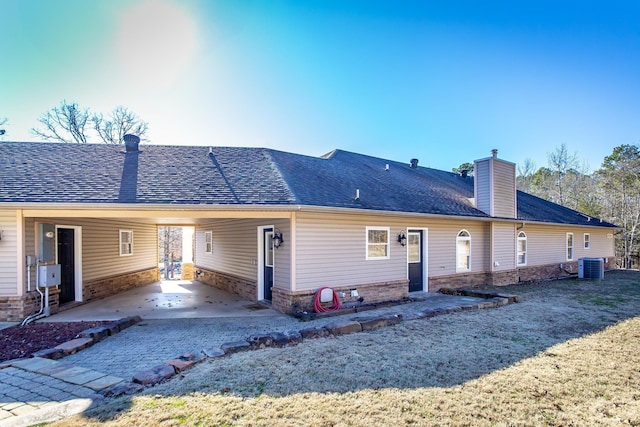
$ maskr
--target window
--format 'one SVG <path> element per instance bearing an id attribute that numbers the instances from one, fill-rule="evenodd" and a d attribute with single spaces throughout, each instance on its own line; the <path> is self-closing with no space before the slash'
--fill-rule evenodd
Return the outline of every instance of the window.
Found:
<path id="1" fill-rule="evenodd" d="M 126 256 L 133 255 L 133 230 L 119 230 L 119 240 L 120 256 Z"/>
<path id="2" fill-rule="evenodd" d="M 566 250 L 567 257 L 567 261 L 569 261 L 573 260 L 574 253 L 573 252 L 574 247 L 573 238 L 573 233 L 567 233 L 566 236 L 566 246 L 567 252 Z"/>
<path id="3" fill-rule="evenodd" d="M 212 231 L 205 231 L 204 235 L 205 239 L 204 250 L 205 253 L 212 253 Z"/>
<path id="4" fill-rule="evenodd" d="M 584 249 L 589 249 L 590 247 L 590 234 L 588 233 L 584 233 L 583 237 L 584 245 Z"/>
<path id="5" fill-rule="evenodd" d="M 383 227 L 367 227 L 366 260 L 385 259 L 389 259 L 389 241 L 390 229 Z"/>
<path id="6" fill-rule="evenodd" d="M 470 265 L 470 258 L 471 238 L 469 232 L 465 230 L 461 230 L 457 235 L 456 244 L 456 271 L 469 271 L 471 266 Z"/>
<path id="7" fill-rule="evenodd" d="M 521 266 L 522 265 L 526 265 L 527 261 L 527 235 L 523 232 L 519 232 L 517 236 L 517 265 Z"/>

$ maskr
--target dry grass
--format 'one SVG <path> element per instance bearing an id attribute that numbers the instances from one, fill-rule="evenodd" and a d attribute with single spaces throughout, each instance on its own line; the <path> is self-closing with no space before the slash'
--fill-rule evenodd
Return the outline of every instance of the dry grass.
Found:
<path id="1" fill-rule="evenodd" d="M 525 287 L 515 286 L 503 290 L 522 294 L 522 303 L 496 309 L 467 312 L 411 322 L 369 333 L 308 341 L 295 347 L 238 354 L 198 365 L 183 376 L 149 390 L 147 395 L 117 399 L 88 413 L 65 420 L 57 425 L 104 424 L 113 426 L 146 425 L 275 425 L 352 426 L 397 425 L 640 425 L 640 316 L 640 272 L 610 272 L 603 283 L 568 280 Z"/>

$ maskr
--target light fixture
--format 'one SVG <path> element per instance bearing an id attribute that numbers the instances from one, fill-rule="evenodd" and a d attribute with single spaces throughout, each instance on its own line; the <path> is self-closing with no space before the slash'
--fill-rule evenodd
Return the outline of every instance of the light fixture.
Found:
<path id="1" fill-rule="evenodd" d="M 407 238 L 404 232 L 401 232 L 398 236 L 397 242 L 398 241 L 402 247 L 406 246 L 407 240 Z"/>
<path id="2" fill-rule="evenodd" d="M 48 231 L 45 233 L 45 237 L 51 239 L 54 237 L 54 233 L 52 231 Z"/>
<path id="3" fill-rule="evenodd" d="M 273 240 L 273 244 L 276 249 L 280 247 L 284 242 L 283 236 L 280 230 L 279 229 L 275 229 L 274 231 Z"/>

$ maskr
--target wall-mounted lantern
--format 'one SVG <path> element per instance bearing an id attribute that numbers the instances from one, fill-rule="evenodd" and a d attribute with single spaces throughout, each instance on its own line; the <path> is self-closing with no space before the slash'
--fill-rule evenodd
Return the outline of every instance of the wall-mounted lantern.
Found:
<path id="1" fill-rule="evenodd" d="M 283 236 L 280 230 L 279 229 L 275 229 L 274 231 L 273 240 L 273 244 L 276 249 L 280 247 L 284 242 Z"/>
<path id="2" fill-rule="evenodd" d="M 398 241 L 402 247 L 406 246 L 407 242 L 407 238 L 404 232 L 401 232 L 398 236 L 397 242 Z"/>

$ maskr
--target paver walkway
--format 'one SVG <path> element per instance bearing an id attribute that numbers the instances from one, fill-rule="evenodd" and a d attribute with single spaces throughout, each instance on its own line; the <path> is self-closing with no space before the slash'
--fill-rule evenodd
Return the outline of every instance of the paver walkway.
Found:
<path id="1" fill-rule="evenodd" d="M 114 384 L 131 381 L 133 376 L 186 353 L 202 354 L 210 350 L 220 349 L 222 344 L 246 340 L 250 335 L 278 332 L 297 331 L 308 328 L 321 327 L 340 321 L 355 320 L 375 316 L 387 316 L 401 314 L 404 320 L 417 319 L 452 310 L 491 307 L 500 299 L 491 300 L 436 294 L 423 294 L 417 296 L 421 301 L 304 322 L 287 315 L 258 318 L 245 317 L 240 318 L 174 319 L 145 320 L 60 361 L 37 358 L 25 359 L 0 366 L 0 426 L 22 426 L 53 419 L 83 411 L 92 403 L 98 403 L 104 398 L 99 392 Z"/>

